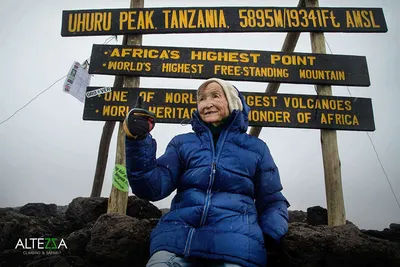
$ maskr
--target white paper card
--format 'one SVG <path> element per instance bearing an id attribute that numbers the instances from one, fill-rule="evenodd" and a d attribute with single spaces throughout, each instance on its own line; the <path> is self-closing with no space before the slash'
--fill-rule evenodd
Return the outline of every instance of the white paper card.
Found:
<path id="1" fill-rule="evenodd" d="M 88 87 L 90 83 L 90 80 L 91 76 L 86 69 L 83 68 L 79 62 L 74 62 L 65 80 L 63 88 L 64 92 L 68 93 L 72 95 L 76 98 L 83 103 L 84 103 L 85 99 L 86 87 Z"/>

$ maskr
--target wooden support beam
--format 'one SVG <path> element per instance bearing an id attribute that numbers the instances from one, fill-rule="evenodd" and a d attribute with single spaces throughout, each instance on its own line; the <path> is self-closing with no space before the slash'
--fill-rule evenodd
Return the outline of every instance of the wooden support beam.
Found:
<path id="1" fill-rule="evenodd" d="M 289 53 L 294 52 L 296 46 L 299 38 L 300 36 L 300 32 L 291 32 L 287 34 L 281 50 L 283 52 L 287 52 Z M 265 91 L 267 95 L 270 94 L 275 94 L 279 91 L 280 83 L 269 83 Z M 249 134 L 253 136 L 254 136 L 258 137 L 262 129 L 262 127 L 251 127 Z M 299 0 L 298 7 L 303 7 L 306 5 L 305 4 L 304 0 Z"/>
<path id="2" fill-rule="evenodd" d="M 321 130 L 321 144 L 323 160 L 325 181 L 326 196 L 328 215 L 328 225 L 335 226 L 346 224 L 345 209 L 343 195 L 341 175 L 341 165 L 338 152 L 337 135 L 335 130 Z M 326 52 L 324 33 L 311 32 L 310 35 L 312 48 L 312 52 L 315 53 L 325 54 Z M 331 96 L 332 94 L 332 89 L 330 85 L 317 85 L 317 94 Z M 305 0 L 306 6 L 309 7 L 319 7 L 318 0 Z"/>
<path id="3" fill-rule="evenodd" d="M 124 192 L 117 189 L 116 187 L 112 186 L 111 193 L 108 202 L 108 213 L 114 212 L 122 214 L 126 214 L 127 205 L 128 199 L 128 192 Z M 119 125 L 117 141 L 117 148 L 115 164 L 120 164 L 125 166 L 125 134 L 123 128 L 123 122 L 119 122 Z M 140 77 L 125 77 L 125 87 L 140 87 Z M 131 35 L 127 37 L 127 45 L 142 45 L 142 35 Z M 144 0 L 131 0 L 130 7 L 133 8 L 144 8 Z"/>
<path id="4" fill-rule="evenodd" d="M 91 197 L 100 197 L 103 186 L 104 179 L 105 173 L 108 157 L 109 152 L 109 148 L 112 136 L 115 127 L 116 121 L 106 121 L 103 127 L 102 135 L 100 141 L 98 154 L 96 166 L 95 174 L 92 187 Z M 124 76 L 116 75 L 114 82 L 113 87 L 118 88 L 123 87 L 124 81 Z M 126 36 L 124 36 L 122 44 L 126 46 Z"/>

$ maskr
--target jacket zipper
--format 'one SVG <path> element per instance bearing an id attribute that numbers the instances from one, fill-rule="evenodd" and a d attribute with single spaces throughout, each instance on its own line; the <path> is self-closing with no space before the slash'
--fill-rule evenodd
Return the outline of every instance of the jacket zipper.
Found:
<path id="1" fill-rule="evenodd" d="M 213 160 L 212 163 L 212 170 L 210 176 L 210 180 L 208 184 L 208 188 L 207 189 L 205 202 L 203 211 L 200 223 L 200 227 L 204 225 L 206 217 L 206 214 L 208 209 L 209 201 L 211 197 L 212 196 L 210 196 L 213 184 L 214 177 L 216 170 L 216 160 L 215 153 L 216 147 L 214 147 L 213 138 L 211 131 L 208 129 L 207 129 L 211 141 L 212 147 Z"/>
<path id="2" fill-rule="evenodd" d="M 213 162 L 212 167 L 211 180 L 208 187 L 206 196 L 205 205 L 202 216 L 200 224 L 200 227 L 204 225 L 207 215 L 210 201 L 212 193 L 211 192 L 214 180 L 216 169 L 216 162 Z"/>
<path id="3" fill-rule="evenodd" d="M 211 179 L 208 187 L 206 196 L 205 205 L 202 216 L 200 224 L 200 227 L 204 226 L 204 225 L 206 221 L 208 210 L 211 202 L 212 190 L 213 185 L 216 171 L 216 162 L 218 161 L 220 154 L 222 150 L 222 147 L 228 134 L 230 126 L 222 133 L 222 138 L 220 148 L 216 157 L 215 158 L 215 154 L 216 146 L 214 149 L 214 144 L 212 143 L 213 153 L 214 159 L 212 165 Z M 213 138 L 210 130 L 209 129 L 209 134 L 212 142 L 213 142 Z M 218 141 L 217 144 L 219 143 Z"/>
<path id="4" fill-rule="evenodd" d="M 190 252 L 190 248 L 193 235 L 195 231 L 195 228 L 191 228 L 188 235 L 184 251 L 184 257 L 188 257 Z"/>
<path id="5" fill-rule="evenodd" d="M 213 186 L 216 170 L 216 163 L 219 157 L 222 150 L 222 147 L 225 141 L 227 135 L 229 131 L 230 125 L 223 133 L 220 149 L 218 152 L 217 156 L 215 158 L 215 153 L 216 147 L 214 147 L 213 141 L 213 137 L 210 130 L 208 129 L 209 136 L 212 143 L 212 150 L 213 156 L 212 169 L 210 181 L 208 186 L 207 191 L 204 210 L 203 211 L 200 223 L 200 227 L 202 227 L 205 223 L 207 216 L 208 211 L 210 204 L 211 195 L 212 195 L 211 191 Z M 194 234 L 195 230 L 195 228 L 191 228 L 189 232 L 187 238 L 185 247 L 184 252 L 184 257 L 188 257 L 190 253 L 190 249 L 192 238 Z M 238 114 L 236 114 L 234 120 L 235 120 Z"/>

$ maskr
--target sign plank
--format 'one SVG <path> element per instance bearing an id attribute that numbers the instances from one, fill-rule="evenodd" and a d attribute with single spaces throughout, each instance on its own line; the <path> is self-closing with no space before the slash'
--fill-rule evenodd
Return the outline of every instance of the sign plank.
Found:
<path id="1" fill-rule="evenodd" d="M 362 56 L 333 55 L 321 54 L 272 52 L 265 51 L 193 48 L 148 46 L 93 45 L 89 74 L 130 75 L 148 77 L 193 78 L 204 78 L 217 77 L 229 80 L 307 84 L 318 84 L 360 86 L 369 86 L 370 82 L 366 58 Z"/>
<path id="2" fill-rule="evenodd" d="M 119 35 L 128 34 L 190 33 L 219 32 L 353 32 L 387 32 L 387 27 L 382 8 L 304 8 L 282 7 L 186 7 L 184 8 L 161 8 L 127 9 L 76 10 L 63 10 L 61 36 L 68 36 Z"/>
<path id="3" fill-rule="evenodd" d="M 374 131 L 375 127 L 371 99 L 363 98 L 286 94 L 268 95 L 264 93 L 242 92 L 250 108 L 249 121 L 250 126 L 271 127 L 303 128 L 360 131 Z M 196 90 L 161 89 L 155 88 L 108 88 L 88 87 L 83 116 L 83 120 L 106 121 L 122 121 L 133 106 L 137 97 L 141 95 L 144 100 L 144 108 L 156 113 L 157 123 L 167 123 L 182 124 L 189 123 L 192 114 L 196 109 Z"/>

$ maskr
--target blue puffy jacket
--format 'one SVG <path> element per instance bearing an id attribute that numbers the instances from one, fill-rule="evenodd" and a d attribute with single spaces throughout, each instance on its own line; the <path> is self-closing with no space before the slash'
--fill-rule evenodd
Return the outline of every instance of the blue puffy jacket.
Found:
<path id="1" fill-rule="evenodd" d="M 266 251 L 264 246 L 263 233 L 267 234 L 278 242 L 288 229 L 288 204 L 281 192 L 282 188 L 278 171 L 267 146 L 262 140 L 247 134 L 249 108 L 240 94 L 245 109 L 241 112 L 236 110 L 231 114 L 228 126 L 222 131 L 215 148 L 210 130 L 200 119 L 198 112 L 193 113 L 192 127 L 194 132 L 175 136 L 168 145 L 164 154 L 156 160 L 156 142 L 149 134 L 144 140 L 136 141 L 126 140 L 126 165 L 129 182 L 134 194 L 141 198 L 153 201 L 161 200 L 177 189 L 177 193 L 172 201 L 170 211 L 162 217 L 152 232 L 150 250 L 151 255 L 160 250 L 166 250 L 187 257 L 197 257 L 229 261 L 244 266 L 266 266 Z"/>

